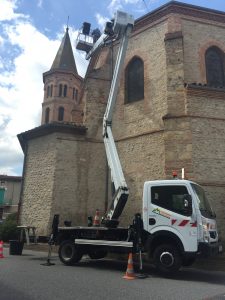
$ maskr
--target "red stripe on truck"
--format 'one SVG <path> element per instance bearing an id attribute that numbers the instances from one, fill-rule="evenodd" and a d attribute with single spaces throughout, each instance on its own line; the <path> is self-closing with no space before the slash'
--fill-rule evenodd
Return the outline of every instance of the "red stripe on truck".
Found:
<path id="1" fill-rule="evenodd" d="M 185 226 L 188 222 L 189 224 L 189 220 L 182 220 L 181 223 L 180 222 L 178 226 Z"/>

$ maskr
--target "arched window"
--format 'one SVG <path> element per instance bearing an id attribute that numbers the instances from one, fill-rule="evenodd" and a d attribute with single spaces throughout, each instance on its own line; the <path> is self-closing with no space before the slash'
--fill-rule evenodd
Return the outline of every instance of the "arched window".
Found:
<path id="1" fill-rule="evenodd" d="M 50 95 L 52 98 L 53 94 L 53 85 L 51 85 L 50 88 Z"/>
<path id="2" fill-rule="evenodd" d="M 45 122 L 46 124 L 50 122 L 49 121 L 50 109 L 48 106 L 45 111 Z"/>
<path id="3" fill-rule="evenodd" d="M 78 100 L 78 90 L 75 88 L 73 88 L 73 99 Z"/>
<path id="4" fill-rule="evenodd" d="M 47 86 L 47 99 L 50 95 L 50 86 Z"/>
<path id="5" fill-rule="evenodd" d="M 144 98 L 144 66 L 143 62 L 140 58 L 136 57 L 134 57 L 129 63 L 125 71 L 125 103 L 128 103 L 140 100 Z"/>
<path id="6" fill-rule="evenodd" d="M 67 95 L 67 85 L 64 85 L 63 94 L 64 97 L 68 96 Z"/>
<path id="7" fill-rule="evenodd" d="M 58 112 L 58 121 L 63 121 L 64 117 L 64 107 L 59 107 Z"/>
<path id="8" fill-rule="evenodd" d="M 214 46 L 208 49 L 205 54 L 206 73 L 207 83 L 210 87 L 211 86 L 217 87 L 224 86 L 224 53 L 218 48 Z"/>
<path id="9" fill-rule="evenodd" d="M 47 98 L 50 97 L 52 97 L 53 91 L 53 85 L 51 85 L 47 87 Z"/>
<path id="10" fill-rule="evenodd" d="M 62 91 L 63 87 L 61 83 L 59 86 L 59 97 L 62 97 Z"/>

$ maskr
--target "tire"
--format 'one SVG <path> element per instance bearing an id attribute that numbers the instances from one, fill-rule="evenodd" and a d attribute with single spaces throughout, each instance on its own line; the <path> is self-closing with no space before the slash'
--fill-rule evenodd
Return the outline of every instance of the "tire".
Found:
<path id="1" fill-rule="evenodd" d="M 80 261 L 82 257 L 82 254 L 74 243 L 74 242 L 73 242 L 69 240 L 62 242 L 60 245 L 58 253 L 59 254 L 59 258 L 63 264 L 68 265 L 72 265 Z"/>
<path id="2" fill-rule="evenodd" d="M 154 263 L 157 269 L 161 274 L 166 275 L 175 273 L 180 269 L 182 262 L 180 254 L 177 248 L 174 246 L 170 244 L 164 244 L 157 246 L 153 254 Z"/>
<path id="3" fill-rule="evenodd" d="M 196 258 L 195 257 L 191 257 L 189 258 L 184 258 L 182 262 L 182 266 L 186 267 L 190 266 L 195 262 Z"/>
<path id="4" fill-rule="evenodd" d="M 97 250 L 92 252 L 91 252 L 88 254 L 91 259 L 99 259 L 103 258 L 107 255 L 107 251 L 103 250 Z"/>

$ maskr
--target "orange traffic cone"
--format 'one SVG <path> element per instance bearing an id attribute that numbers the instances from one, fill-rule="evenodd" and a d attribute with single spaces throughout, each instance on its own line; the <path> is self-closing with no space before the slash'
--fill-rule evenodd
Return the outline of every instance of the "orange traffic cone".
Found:
<path id="1" fill-rule="evenodd" d="M 0 259 L 3 258 L 4 258 L 3 253 L 3 241 L 0 241 Z"/>
<path id="2" fill-rule="evenodd" d="M 99 215 L 99 211 L 97 208 L 96 212 L 93 223 L 93 226 L 97 227 L 100 226 L 100 219 Z"/>
<path id="3" fill-rule="evenodd" d="M 129 253 L 128 262 L 126 273 L 126 274 L 122 277 L 129 280 L 134 279 L 136 278 L 135 273 L 134 275 L 133 262 L 132 253 Z"/>

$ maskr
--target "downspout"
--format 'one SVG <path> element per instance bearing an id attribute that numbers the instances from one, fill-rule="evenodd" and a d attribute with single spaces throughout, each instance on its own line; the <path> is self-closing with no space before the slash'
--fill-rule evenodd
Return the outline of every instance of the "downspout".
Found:
<path id="1" fill-rule="evenodd" d="M 24 156 L 23 167 L 22 176 L 21 187 L 19 201 L 18 205 L 17 218 L 17 225 L 19 225 L 20 219 L 21 208 L 22 202 L 22 198 L 24 187 L 25 170 L 27 154 L 27 144 L 28 143 L 24 142 L 23 137 L 21 142 L 24 143 L 24 150 L 23 148 Z"/>

